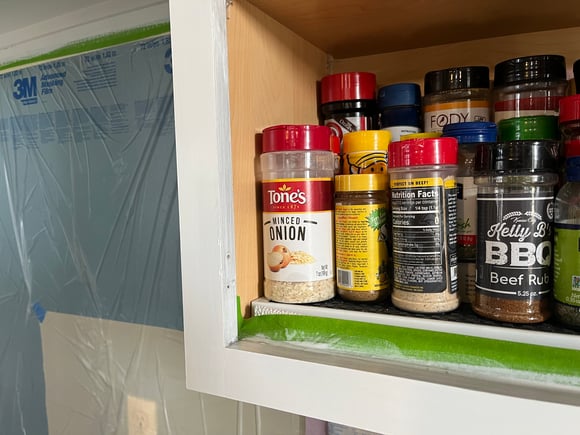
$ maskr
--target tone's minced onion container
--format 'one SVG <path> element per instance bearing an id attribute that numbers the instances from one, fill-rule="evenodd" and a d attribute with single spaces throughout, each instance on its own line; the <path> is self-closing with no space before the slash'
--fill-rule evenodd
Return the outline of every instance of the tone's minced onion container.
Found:
<path id="1" fill-rule="evenodd" d="M 457 193 L 455 175 L 457 170 L 458 148 L 457 139 L 450 137 L 445 138 L 411 139 L 392 143 L 389 152 L 389 169 L 391 193 L 393 264 L 394 273 L 392 289 L 392 303 L 399 309 L 422 313 L 432 313 L 452 311 L 460 305 L 457 290 Z"/>
<path id="2" fill-rule="evenodd" d="M 313 125 L 278 125 L 263 129 L 261 163 L 263 243 L 265 280 L 264 285 L 265 297 L 273 301 L 287 303 L 307 303 L 324 301 L 335 296 L 334 265 L 333 181 L 335 166 L 335 156 L 331 149 L 332 133 L 329 127 Z"/>

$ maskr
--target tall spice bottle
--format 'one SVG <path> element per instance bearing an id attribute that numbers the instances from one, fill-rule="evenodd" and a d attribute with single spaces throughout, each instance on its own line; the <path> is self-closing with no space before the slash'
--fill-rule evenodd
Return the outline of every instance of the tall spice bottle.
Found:
<path id="1" fill-rule="evenodd" d="M 555 207 L 554 273 L 554 314 L 559 321 L 573 327 L 580 328 L 580 252 L 579 248 L 580 232 L 580 95 L 576 95 L 565 97 L 560 100 L 559 123 L 564 143 L 566 162 L 565 184 L 559 191 L 556 198 Z M 580 64 L 576 61 L 574 65 L 576 69 Z"/>
<path id="2" fill-rule="evenodd" d="M 457 195 L 455 176 L 457 169 L 457 139 L 449 137 L 429 139 L 411 139 L 392 143 L 389 152 L 389 169 L 391 193 L 393 264 L 394 272 L 392 290 L 392 303 L 399 309 L 421 313 L 435 313 L 451 311 L 459 307 L 459 299 L 457 291 L 456 214 L 456 199 Z"/>
<path id="3" fill-rule="evenodd" d="M 263 130 L 261 162 L 263 251 L 264 255 L 264 296 L 273 301 L 287 303 L 302 303 L 319 302 L 332 298 L 335 293 L 334 269 L 333 182 L 335 167 L 335 156 L 332 150 L 332 133 L 329 127 L 312 125 L 276 125 Z"/>
<path id="4" fill-rule="evenodd" d="M 473 310 L 481 316 L 500 321 L 519 323 L 538 323 L 548 319 L 551 314 L 552 290 L 552 259 L 554 190 L 559 178 L 557 161 L 559 148 L 558 141 L 512 141 L 493 144 L 480 144 L 477 151 L 474 174 L 478 192 L 477 201 L 478 217 L 477 252 L 476 259 L 477 269 L 475 295 Z"/>
<path id="5" fill-rule="evenodd" d="M 491 122 L 465 122 L 448 124 L 443 129 L 443 137 L 455 137 L 458 141 L 458 160 L 457 183 L 458 188 L 457 203 L 457 242 L 458 264 L 458 289 L 461 302 L 473 304 L 475 288 L 475 270 L 477 227 L 477 187 L 474 182 L 473 174 L 476 151 L 478 143 L 494 143 L 497 139 L 497 126 Z"/>

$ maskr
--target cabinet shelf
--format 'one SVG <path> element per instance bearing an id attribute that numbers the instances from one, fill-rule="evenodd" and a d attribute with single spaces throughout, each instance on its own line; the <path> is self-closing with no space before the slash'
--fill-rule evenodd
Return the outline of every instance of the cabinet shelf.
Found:
<path id="1" fill-rule="evenodd" d="M 402 0 L 367 0 L 363 1 L 341 0 L 301 0 L 290 3 L 280 0 L 250 0 L 253 4 L 274 19 L 325 52 L 338 59 L 390 52 L 503 36 L 568 28 L 580 25 L 580 12 L 577 2 L 570 0 L 555 2 L 531 2 L 527 0 L 516 0 L 508 2 L 497 0 L 482 2 L 456 0 L 436 1 Z"/>
<path id="2" fill-rule="evenodd" d="M 385 304 L 359 303 L 344 301 L 337 297 L 328 301 L 318 303 L 301 305 L 276 303 L 264 298 L 260 298 L 252 302 L 252 315 L 257 316 L 277 314 L 288 314 L 349 320 L 378 324 L 441 332 L 538 345 L 570 349 L 580 350 L 580 336 L 577 331 L 550 321 L 538 324 L 519 324 L 500 322 L 484 319 L 476 315 L 466 303 L 456 310 L 448 313 L 434 314 L 419 314 L 406 312 Z"/>
<path id="3" fill-rule="evenodd" d="M 378 373 L 402 375 L 401 370 L 404 366 L 404 376 L 447 385 L 456 385 L 488 392 L 506 394 L 516 397 L 580 405 L 580 337 L 573 335 L 563 335 L 549 339 L 541 333 L 477 324 L 459 324 L 455 321 L 431 319 L 328 308 L 322 306 L 278 304 L 260 300 L 253 303 L 255 316 L 243 322 L 240 329 L 240 340 L 234 346 L 239 349 L 244 349 L 304 360 L 368 370 Z"/>

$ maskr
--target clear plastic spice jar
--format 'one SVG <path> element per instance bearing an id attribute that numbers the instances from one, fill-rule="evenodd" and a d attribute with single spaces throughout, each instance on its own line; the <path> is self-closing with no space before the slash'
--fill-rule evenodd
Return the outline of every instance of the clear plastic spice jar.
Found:
<path id="1" fill-rule="evenodd" d="M 333 187 L 335 157 L 331 149 L 332 132 L 328 127 L 312 125 L 278 125 L 263 130 L 261 162 L 263 248 L 264 256 L 264 297 L 277 302 L 296 303 L 320 302 L 332 298 L 335 294 L 334 268 Z"/>
<path id="2" fill-rule="evenodd" d="M 580 95 L 574 95 L 560 99 L 559 125 L 562 133 L 565 151 L 565 177 L 566 182 L 557 194 L 555 205 L 554 275 L 554 314 L 559 321 L 567 325 L 580 328 L 580 252 L 578 248 L 578 240 L 580 240 Z M 577 60 L 574 64 L 576 78 L 580 78 L 576 72 L 580 65 Z"/>
<path id="3" fill-rule="evenodd" d="M 423 116 L 425 132 L 441 131 L 446 124 L 461 122 L 490 121 L 490 106 L 489 97 L 490 93 L 489 68 L 485 66 L 463 66 L 428 72 L 425 76 L 424 83 Z"/>
<path id="4" fill-rule="evenodd" d="M 566 171 L 567 181 L 557 194 L 555 205 L 554 273 L 554 314 L 560 322 L 580 329 L 580 253 L 578 244 L 580 239 L 580 140 L 570 140 L 566 145 Z"/>
<path id="5" fill-rule="evenodd" d="M 477 187 L 474 182 L 473 172 L 476 151 L 478 143 L 495 143 L 497 139 L 497 128 L 494 122 L 466 122 L 447 124 L 443 129 L 443 137 L 455 137 L 458 141 L 458 169 L 456 178 L 458 187 L 457 210 L 457 231 L 458 237 L 457 241 L 458 263 L 458 288 L 460 301 L 471 304 L 474 300 L 475 284 L 475 271 L 477 228 Z"/>
<path id="6" fill-rule="evenodd" d="M 388 215 L 387 178 L 386 174 L 353 174 L 351 175 L 338 175 L 335 179 L 335 239 L 337 279 L 338 294 L 344 299 L 354 301 L 378 301 L 386 298 L 389 285 L 388 256 Z"/>
<path id="7" fill-rule="evenodd" d="M 430 139 L 412 139 L 392 143 L 389 152 L 389 170 L 391 191 L 393 266 L 392 303 L 399 309 L 421 313 L 434 313 L 452 311 L 460 305 L 457 290 L 456 215 L 456 205 L 457 193 L 455 175 L 457 168 L 457 140 L 451 137 Z"/>
<path id="8" fill-rule="evenodd" d="M 565 57 L 558 55 L 536 55 L 506 60 L 495 65 L 493 94 L 494 106 L 494 121 L 498 123 L 504 119 L 515 118 L 526 116 L 548 115 L 558 117 L 559 100 L 566 95 L 567 87 Z"/>
<path id="9" fill-rule="evenodd" d="M 474 311 L 481 316 L 500 321 L 519 323 L 537 323 L 548 319 L 551 313 L 552 287 L 552 261 L 554 188 L 558 181 L 557 167 L 558 141 L 513 141 L 494 144 L 480 144 L 477 151 L 474 174 L 478 192 L 477 200 L 478 220 L 477 251 L 476 263 L 477 267 L 475 300 L 472 306 Z"/>

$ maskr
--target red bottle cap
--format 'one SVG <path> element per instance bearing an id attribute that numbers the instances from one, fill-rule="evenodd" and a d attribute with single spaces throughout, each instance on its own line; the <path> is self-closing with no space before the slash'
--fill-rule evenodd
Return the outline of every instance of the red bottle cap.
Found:
<path id="1" fill-rule="evenodd" d="M 414 166 L 437 165 L 456 165 L 458 160 L 458 143 L 456 138 L 450 137 L 442 137 L 438 138 L 422 138 L 410 139 L 391 143 L 389 150 L 389 168 L 396 168 Z"/>
<path id="2" fill-rule="evenodd" d="M 334 137 L 330 128 L 325 126 L 311 125 L 277 125 L 263 129 L 262 136 L 262 153 L 285 151 L 332 151 L 333 143 L 331 138 Z"/>
<path id="3" fill-rule="evenodd" d="M 559 123 L 561 124 L 567 122 L 576 120 L 580 120 L 580 94 L 570 96 L 561 98 L 559 102 L 560 107 L 559 112 Z"/>
<path id="4" fill-rule="evenodd" d="M 579 157 L 580 155 L 580 140 L 573 140 L 565 143 L 565 157 L 568 158 L 575 157 Z"/>
<path id="5" fill-rule="evenodd" d="M 321 104 L 339 101 L 358 100 L 375 100 L 376 78 L 375 73 L 361 72 L 350 72 L 348 73 L 340 73 L 326 76 L 321 79 Z"/>

